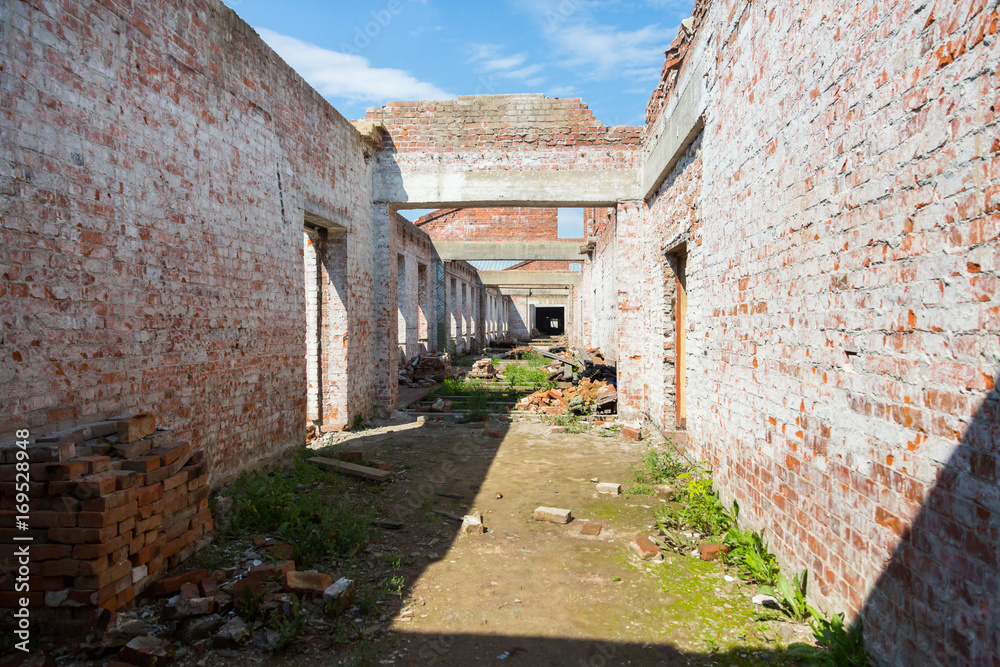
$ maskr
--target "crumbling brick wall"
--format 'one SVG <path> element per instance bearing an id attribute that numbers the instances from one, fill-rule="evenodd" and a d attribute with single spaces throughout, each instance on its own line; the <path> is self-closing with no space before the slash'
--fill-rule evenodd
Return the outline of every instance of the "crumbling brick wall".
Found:
<path id="1" fill-rule="evenodd" d="M 539 94 L 501 95 L 460 96 L 455 100 L 406 102 L 393 102 L 367 111 L 366 120 L 382 122 L 386 128 L 387 142 L 376 158 L 380 168 L 395 170 L 401 167 L 416 171 L 446 171 L 477 163 L 482 169 L 492 167 L 492 155 L 518 153 L 526 157 L 513 169 L 530 170 L 630 168 L 637 166 L 642 131 L 640 127 L 608 127 L 597 121 L 587 106 L 578 98 L 547 98 Z"/>
<path id="2" fill-rule="evenodd" d="M 631 306 L 644 299 L 666 312 L 661 254 L 672 240 L 688 236 L 687 426 L 693 454 L 711 465 L 725 501 L 739 500 L 745 524 L 762 529 L 787 571 L 810 570 L 810 599 L 829 611 L 863 612 L 869 649 L 888 664 L 987 664 L 997 660 L 998 609 L 991 601 L 1000 579 L 996 554 L 1000 505 L 996 490 L 998 332 L 996 301 L 1000 144 L 994 107 L 999 61 L 996 6 L 985 2 L 913 4 L 869 1 L 831 12 L 826 4 L 712 2 L 697 35 L 707 60 L 705 128 L 696 149 L 677 164 L 658 193 L 637 210 L 626 201 L 618 214 L 619 355 L 620 403 L 635 404 L 667 428 L 665 407 L 651 397 L 670 389 L 661 369 L 664 338 L 644 335 L 659 324 Z M 620 254 L 623 249 L 646 258 L 653 278 Z M 692 198 L 695 168 L 701 160 L 701 191 Z M 601 245 L 584 274 L 596 271 Z"/>
<path id="3" fill-rule="evenodd" d="M 346 229 L 346 274 L 352 285 L 372 283 L 371 178 L 358 133 L 220 2 L 114 6 L 57 0 L 45 3 L 8 2 L 0 16 L 2 123 L 0 202 L 2 209 L 2 342 L 0 412 L 0 440 L 18 428 L 53 430 L 127 411 L 151 410 L 205 454 L 216 481 L 302 442 L 306 409 L 305 310 L 303 275 L 303 209 L 309 210 Z M 356 374 L 341 420 L 373 402 L 370 294 L 355 288 L 345 298 L 351 315 L 347 357 Z"/>
<path id="4" fill-rule="evenodd" d="M 501 240 L 542 241 L 557 239 L 557 209 L 540 207 L 497 207 L 487 208 L 441 209 L 422 216 L 414 223 L 435 239 L 450 241 L 497 241 Z"/>

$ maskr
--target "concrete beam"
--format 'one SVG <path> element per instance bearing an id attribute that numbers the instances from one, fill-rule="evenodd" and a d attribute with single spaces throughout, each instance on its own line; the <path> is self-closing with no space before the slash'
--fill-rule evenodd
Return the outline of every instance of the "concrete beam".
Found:
<path id="1" fill-rule="evenodd" d="M 680 92 L 663 112 L 657 122 L 652 147 L 644 162 L 642 181 L 643 198 L 647 200 L 653 196 L 685 151 L 696 138 L 703 128 L 707 97 L 706 89 L 710 64 L 702 55 L 704 39 L 697 42 L 702 47 L 688 54 L 686 61 L 687 67 L 677 87 Z"/>
<path id="2" fill-rule="evenodd" d="M 576 285 L 580 277 L 580 272 L 558 271 L 544 271 L 508 270 L 506 271 L 479 271 L 480 278 L 485 285 L 496 285 L 500 286 L 511 285 L 523 286 L 544 285 L 557 286 Z"/>
<path id="3" fill-rule="evenodd" d="M 617 202 L 640 198 L 640 173 L 631 169 L 516 171 L 416 171 L 401 167 L 388 155 L 382 155 L 373 173 L 373 201 L 391 203 L 400 209 L 415 208 L 485 207 L 501 205 L 575 207 L 614 206 Z"/>
<path id="4" fill-rule="evenodd" d="M 569 295 L 570 291 L 570 286 L 546 286 L 524 287 L 516 287 L 500 286 L 499 289 L 501 294 L 505 296 L 533 296 L 556 297 L 565 297 Z"/>
<path id="5" fill-rule="evenodd" d="M 467 242 L 431 240 L 440 258 L 445 261 L 458 260 L 474 261 L 481 260 L 559 260 L 582 261 L 586 256 L 580 254 L 579 241 L 537 241 L 531 242 L 513 241 L 491 242 Z"/>

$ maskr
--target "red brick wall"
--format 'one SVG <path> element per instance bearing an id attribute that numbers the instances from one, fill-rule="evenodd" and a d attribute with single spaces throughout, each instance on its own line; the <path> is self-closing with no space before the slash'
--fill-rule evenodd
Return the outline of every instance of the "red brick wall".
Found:
<path id="1" fill-rule="evenodd" d="M 669 241 L 688 238 L 688 429 L 693 453 L 711 464 L 725 501 L 739 499 L 745 524 L 761 529 L 789 573 L 809 568 L 812 601 L 830 611 L 864 612 L 869 650 L 890 665 L 994 664 L 1000 657 L 996 641 L 1000 502 L 996 473 L 1000 321 L 997 316 L 1000 152 L 996 107 L 1000 65 L 995 6 L 983 1 L 923 4 L 869 0 L 832 10 L 828 3 L 712 2 L 698 36 L 714 69 L 706 83 L 705 129 L 697 153 L 682 160 L 650 203 L 621 205 L 617 228 L 621 401 L 636 401 L 652 418 L 663 421 L 663 408 L 650 398 L 666 389 L 666 380 L 650 371 L 662 365 L 664 338 L 647 334 L 656 326 L 656 309 L 635 309 L 635 303 L 665 304 L 659 257 Z M 692 198 L 692 177 L 700 159 L 701 191 Z"/>
<path id="2" fill-rule="evenodd" d="M 500 207 L 492 208 L 442 209 L 422 216 L 414 223 L 421 229 L 436 239 L 447 241 L 487 241 L 508 240 L 513 241 L 544 240 L 557 240 L 557 209 L 537 207 Z"/>
<path id="3" fill-rule="evenodd" d="M 459 96 L 457 100 L 405 102 L 393 102 L 367 111 L 366 120 L 384 122 L 391 138 L 391 145 L 397 153 L 426 153 L 434 151 L 448 153 L 459 151 L 495 149 L 529 151 L 556 147 L 605 146 L 609 148 L 640 145 L 642 128 L 626 126 L 608 127 L 598 121 L 585 103 L 578 98 L 547 98 L 540 95 L 505 95 L 501 96 Z M 554 163 L 540 168 L 558 168 Z"/>
<path id="4" fill-rule="evenodd" d="M 559 260 L 528 260 L 509 267 L 505 270 L 549 271 L 566 271 L 570 270 L 569 264 L 572 262 Z M 582 262 L 575 262 L 576 265 Z"/>
<path id="5" fill-rule="evenodd" d="M 30 3 L 14 0 L 0 16 L 2 163 L 0 182 L 0 317 L 3 354 L 0 358 L 0 437 L 25 426 L 37 433 L 124 412 L 153 411 L 196 447 L 204 447 L 216 480 L 302 442 L 306 415 L 302 207 L 308 200 L 348 230 L 345 269 L 352 284 L 371 284 L 371 185 L 357 132 L 222 3 L 197 1 L 126 5 L 60 1 Z M 348 357 L 356 374 L 344 419 L 373 401 L 369 293 L 349 293 Z"/>

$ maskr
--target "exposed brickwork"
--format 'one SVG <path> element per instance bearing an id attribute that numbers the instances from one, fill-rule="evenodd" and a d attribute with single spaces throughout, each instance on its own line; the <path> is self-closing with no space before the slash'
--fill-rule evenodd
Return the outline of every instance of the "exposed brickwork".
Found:
<path id="1" fill-rule="evenodd" d="M 540 207 L 501 207 L 491 208 L 442 209 L 420 217 L 414 224 L 436 239 L 451 241 L 489 241 L 508 240 L 525 241 L 536 240 L 541 241 L 557 239 L 557 209 Z"/>
<path id="2" fill-rule="evenodd" d="M 597 121 L 588 107 L 579 99 L 547 98 L 538 94 L 525 95 L 477 96 L 459 96 L 457 100 L 410 102 L 391 102 L 384 106 L 367 110 L 366 120 L 384 122 L 393 148 L 397 153 L 427 154 L 432 151 L 449 152 L 492 149 L 534 151 L 542 149 L 587 146 L 614 148 L 638 145 L 641 141 L 641 127 L 608 127 Z M 539 168 L 557 168 L 553 165 L 539 165 Z"/>
<path id="3" fill-rule="evenodd" d="M 35 610 L 32 617 L 40 624 L 92 620 L 95 607 L 115 610 L 127 605 L 167 571 L 210 543 L 213 532 L 205 451 L 192 449 L 188 442 L 176 440 L 171 431 L 155 430 L 155 420 L 149 415 L 149 428 L 135 438 L 123 437 L 115 421 L 96 423 L 50 436 L 35 445 L 0 447 L 0 541 L 3 545 L 3 572 L 0 576 L 0 608 L 16 608 L 26 596 Z M 12 556 L 16 539 L 31 538 L 27 580 L 29 592 L 16 593 L 14 584 L 18 563 Z M 17 474 L 27 463 L 32 482 L 27 489 L 17 488 L 25 473 Z M 15 528 L 18 517 L 28 515 L 30 533 Z"/>
<path id="4" fill-rule="evenodd" d="M 0 392 L 0 439 L 16 428 L 71 425 L 141 407 L 161 414 L 182 438 L 203 449 L 218 479 L 303 441 L 306 407 L 302 207 L 312 200 L 348 232 L 345 270 L 352 288 L 345 301 L 352 316 L 347 355 L 356 373 L 347 406 L 369 405 L 373 402 L 370 285 L 372 273 L 370 179 L 358 133 L 227 8 L 216 2 L 155 3 L 155 12 L 143 6 L 14 1 L 0 16 L 0 124 L 5 130 L 0 152 L 2 315 L 0 383 L 14 390 Z"/>
<path id="5" fill-rule="evenodd" d="M 574 264 L 579 271 L 582 262 L 571 262 L 567 260 L 528 260 L 515 264 L 504 270 L 551 271 L 570 271 L 570 264 Z"/>
<path id="6" fill-rule="evenodd" d="M 1000 367 L 996 297 L 999 217 L 992 193 L 1000 180 L 995 102 L 998 64 L 995 9 L 984 2 L 926 5 L 869 2 L 851 6 L 835 21 L 824 4 L 711 2 L 696 39 L 705 40 L 716 71 L 708 83 L 705 131 L 650 202 L 620 205 L 617 232 L 620 406 L 648 415 L 669 429 L 671 380 L 664 364 L 672 321 L 664 250 L 687 241 L 687 422 L 692 453 L 712 466 L 726 502 L 738 498 L 746 523 L 761 528 L 789 571 L 810 569 L 812 600 L 830 611 L 864 612 L 869 648 L 890 664 L 990 664 L 998 659 L 996 607 L 987 601 L 1000 583 L 995 552 L 998 536 L 996 368 Z M 603 244 L 586 270 L 593 274 L 612 244 Z"/>

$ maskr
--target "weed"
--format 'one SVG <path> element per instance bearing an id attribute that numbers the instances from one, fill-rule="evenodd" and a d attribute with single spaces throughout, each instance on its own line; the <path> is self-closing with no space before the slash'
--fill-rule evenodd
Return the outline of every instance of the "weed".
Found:
<path id="1" fill-rule="evenodd" d="M 363 640 L 356 645 L 352 658 L 352 664 L 357 667 L 365 667 L 376 664 L 377 656 L 377 652 L 375 646 L 367 641 Z"/>
<path id="2" fill-rule="evenodd" d="M 634 495 L 653 495 L 655 485 L 674 481 L 677 477 L 685 472 L 689 466 L 680 458 L 672 444 L 672 442 L 662 448 L 651 447 L 647 449 L 643 457 L 640 467 L 633 467 L 625 484 L 624 492 Z M 608 436 L 613 435 L 609 431 Z"/>
<path id="3" fill-rule="evenodd" d="M 363 587 L 356 597 L 356 603 L 362 615 L 367 616 L 376 613 L 378 606 L 378 599 L 377 592 L 373 589 L 369 587 Z"/>
<path id="4" fill-rule="evenodd" d="M 614 582 L 619 582 L 623 579 L 621 577 L 616 575 L 617 576 L 612 577 L 611 581 Z"/>
<path id="5" fill-rule="evenodd" d="M 357 431 L 364 430 L 366 421 L 363 415 L 359 414 L 354 417 L 352 424 L 351 431 Z"/>
<path id="6" fill-rule="evenodd" d="M 389 593 L 397 596 L 398 597 L 402 597 L 403 591 L 405 584 L 405 578 L 398 574 L 391 577 L 386 586 Z"/>
<path id="7" fill-rule="evenodd" d="M 591 424 L 575 415 L 557 415 L 547 419 L 545 422 L 551 425 L 564 427 L 566 433 L 570 433 L 575 434 L 589 431 Z"/>
<path id="8" fill-rule="evenodd" d="M 555 383 L 549 382 L 548 378 L 550 374 L 547 368 L 549 361 L 535 352 L 529 352 L 522 355 L 522 363 L 515 363 L 507 364 L 503 370 L 503 377 L 511 387 L 520 386 L 530 386 L 536 388 L 549 388 L 554 387 Z"/>
<path id="9" fill-rule="evenodd" d="M 779 569 L 775 556 L 770 553 L 761 533 L 748 530 L 743 530 L 737 527 L 739 511 L 739 504 L 734 501 L 731 513 L 733 521 L 733 525 L 726 534 L 724 541 L 726 545 L 730 547 L 730 551 L 722 556 L 725 564 L 737 566 L 742 577 L 765 585 L 773 586 L 779 573 Z"/>
<path id="10" fill-rule="evenodd" d="M 663 529 L 670 529 L 686 528 L 709 535 L 717 535 L 727 531 L 732 524 L 732 520 L 718 496 L 713 492 L 711 476 L 703 470 L 678 474 L 678 482 L 684 482 L 677 488 L 677 505 L 663 505 L 653 514 Z"/>
<path id="11" fill-rule="evenodd" d="M 374 512 L 373 508 L 352 497 L 347 482 L 306 461 L 307 453 L 300 453 L 289 468 L 271 473 L 259 472 L 243 476 L 232 486 L 233 508 L 233 528 L 236 533 L 274 532 L 293 547 L 293 557 L 298 565 L 306 567 L 335 554 L 348 554 L 364 546 L 369 538 L 369 521 Z"/>
<path id="12" fill-rule="evenodd" d="M 238 611 L 243 618 L 248 621 L 252 621 L 262 614 L 263 607 L 263 603 L 265 595 L 265 589 L 252 585 L 247 585 L 242 588 L 241 596 L 236 600 L 235 605 Z"/>
<path id="13" fill-rule="evenodd" d="M 820 618 L 814 619 L 811 623 L 817 646 L 798 643 L 790 645 L 788 651 L 791 656 L 804 660 L 805 664 L 820 667 L 867 667 L 870 661 L 870 657 L 864 647 L 863 624 L 860 617 L 852 628 L 845 628 L 843 614 L 836 614 L 829 620 Z"/>
<path id="14" fill-rule="evenodd" d="M 777 574 L 774 586 L 761 586 L 759 592 L 773 596 L 777 599 L 783 613 L 793 620 L 797 621 L 816 620 L 822 620 L 820 614 L 812 607 L 806 603 L 807 571 L 803 570 L 789 582 L 784 574 Z"/>
<path id="15" fill-rule="evenodd" d="M 289 615 L 285 614 L 281 608 L 273 609 L 270 614 L 267 623 L 268 627 L 278 632 L 279 636 L 276 648 L 280 650 L 286 647 L 296 639 L 305 626 L 306 617 L 303 613 L 302 604 L 298 597 L 293 595 L 291 599 L 291 607 Z"/>

